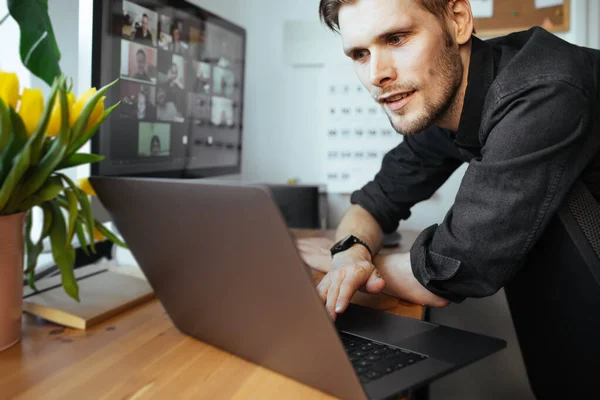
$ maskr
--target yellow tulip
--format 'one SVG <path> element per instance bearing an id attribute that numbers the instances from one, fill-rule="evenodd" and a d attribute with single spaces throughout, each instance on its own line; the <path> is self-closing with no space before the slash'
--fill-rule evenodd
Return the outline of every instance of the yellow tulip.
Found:
<path id="1" fill-rule="evenodd" d="M 62 124 L 61 113 L 61 109 L 60 102 L 57 96 L 55 101 L 46 132 L 47 136 L 56 136 L 59 134 Z M 71 113 L 71 110 L 75 102 L 75 95 L 72 93 L 68 93 L 67 96 L 69 113 Z"/>
<path id="2" fill-rule="evenodd" d="M 84 92 L 77 100 L 74 104 L 70 111 L 69 120 L 71 128 L 75 123 L 79 117 L 83 109 L 86 104 L 97 91 L 95 87 L 93 87 Z M 88 119 L 84 132 L 100 121 L 104 113 L 104 101 L 105 97 L 102 97 L 98 102 L 94 108 Z"/>
<path id="3" fill-rule="evenodd" d="M 102 96 L 94 108 L 91 114 L 85 129 L 84 132 L 86 131 L 98 123 L 102 118 L 104 114 L 105 109 L 104 108 L 104 104 L 105 96 Z"/>
<path id="4" fill-rule="evenodd" d="M 41 89 L 29 89 L 25 88 L 22 94 L 18 112 L 25 126 L 28 135 L 31 135 L 35 130 L 44 110 L 43 95 Z"/>
<path id="5" fill-rule="evenodd" d="M 96 196 L 96 193 L 91 184 L 88 178 L 83 178 L 78 180 L 78 185 L 80 189 L 84 191 L 87 195 L 94 196 Z"/>
<path id="6" fill-rule="evenodd" d="M 105 238 L 103 234 L 102 234 L 98 228 L 94 227 L 94 237 L 95 241 L 101 242 L 105 240 Z"/>
<path id="7" fill-rule="evenodd" d="M 0 98 L 5 104 L 14 109 L 16 109 L 17 104 L 19 97 L 19 81 L 17 75 L 14 73 L 6 73 L 0 71 Z"/>

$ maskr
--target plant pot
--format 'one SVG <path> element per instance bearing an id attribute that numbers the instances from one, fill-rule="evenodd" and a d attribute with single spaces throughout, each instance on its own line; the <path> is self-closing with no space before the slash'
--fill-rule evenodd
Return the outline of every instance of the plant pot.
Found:
<path id="1" fill-rule="evenodd" d="M 27 213 L 21 213 L 5 216 L 0 216 L 0 352 L 14 345 L 21 339 L 21 326 L 23 283 L 24 243 L 24 220 Z"/>

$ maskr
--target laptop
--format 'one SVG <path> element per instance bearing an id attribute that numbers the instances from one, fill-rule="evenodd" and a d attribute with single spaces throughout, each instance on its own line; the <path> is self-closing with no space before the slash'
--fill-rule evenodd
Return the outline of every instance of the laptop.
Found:
<path id="1" fill-rule="evenodd" d="M 310 269 L 302 260 L 284 220 L 267 187 L 225 182 L 132 178 L 92 177 L 91 181 L 101 201 L 108 211 L 176 328 L 185 334 L 342 399 L 385 399 L 395 397 L 501 350 L 507 344 L 503 340 L 387 313 L 353 304 L 332 323 L 317 294 Z"/>

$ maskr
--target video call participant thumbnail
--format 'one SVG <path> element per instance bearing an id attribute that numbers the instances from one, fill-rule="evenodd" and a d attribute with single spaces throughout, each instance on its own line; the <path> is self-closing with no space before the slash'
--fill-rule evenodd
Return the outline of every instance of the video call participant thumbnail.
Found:
<path id="1" fill-rule="evenodd" d="M 144 7 L 129 1 L 123 1 L 123 18 L 124 22 L 122 30 L 122 35 L 127 38 L 148 46 L 156 46 L 156 42 L 158 21 L 158 14 Z"/>
<path id="2" fill-rule="evenodd" d="M 137 83 L 124 80 L 120 82 L 122 104 L 119 108 L 121 117 L 142 120 L 147 120 L 154 121 L 156 118 L 156 105 L 155 107 L 156 89 L 154 86 Z"/>
<path id="3" fill-rule="evenodd" d="M 186 98 L 186 90 L 185 86 L 186 78 L 186 64 L 185 59 L 181 56 L 161 51 L 159 56 L 158 81 L 159 85 L 163 86 L 166 92 L 167 100 L 173 102 L 179 113 L 183 115 L 185 110 Z"/>
<path id="4" fill-rule="evenodd" d="M 212 110 L 211 121 L 214 126 L 223 127 L 233 127 L 234 125 L 233 100 L 216 96 L 212 98 Z"/>
<path id="5" fill-rule="evenodd" d="M 235 78 L 234 74 L 231 70 L 218 67 L 213 68 L 213 93 L 229 97 L 233 96 L 235 88 Z"/>
<path id="6" fill-rule="evenodd" d="M 192 91 L 198 93 L 202 92 L 205 93 L 210 93 L 212 84 L 211 75 L 211 68 L 210 64 L 197 61 L 193 61 L 192 65 L 195 75 L 192 85 Z"/>
<path id="7" fill-rule="evenodd" d="M 168 97 L 169 89 L 165 84 L 161 84 L 157 86 L 156 105 L 156 109 L 157 119 L 163 121 L 184 122 L 184 118 L 182 114 L 173 101 Z"/>
<path id="8" fill-rule="evenodd" d="M 156 83 L 156 73 L 157 49 L 136 43 L 122 40 L 121 55 L 121 78 L 124 78 L 147 82 Z"/>
<path id="9" fill-rule="evenodd" d="M 141 122 L 139 123 L 138 146 L 138 155 L 144 157 L 157 157 L 159 156 L 166 157 L 170 155 L 171 136 L 170 124 Z"/>
<path id="10" fill-rule="evenodd" d="M 199 125 L 208 124 L 211 119 L 211 111 L 210 98 L 208 95 L 199 93 L 190 93 L 188 96 L 188 109 L 187 116 L 193 121 L 195 125 Z"/>

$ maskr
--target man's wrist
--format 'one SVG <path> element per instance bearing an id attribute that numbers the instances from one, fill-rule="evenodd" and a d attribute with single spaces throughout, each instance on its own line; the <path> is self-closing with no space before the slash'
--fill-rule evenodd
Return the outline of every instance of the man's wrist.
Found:
<path id="1" fill-rule="evenodd" d="M 333 257 L 334 260 L 337 256 L 341 256 L 345 255 L 348 256 L 359 257 L 372 263 L 374 263 L 372 259 L 371 254 L 368 249 L 364 246 L 358 243 L 356 243 L 351 247 L 343 251 L 336 253 Z"/>

